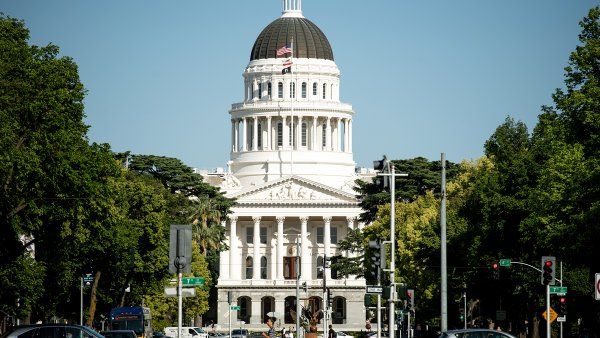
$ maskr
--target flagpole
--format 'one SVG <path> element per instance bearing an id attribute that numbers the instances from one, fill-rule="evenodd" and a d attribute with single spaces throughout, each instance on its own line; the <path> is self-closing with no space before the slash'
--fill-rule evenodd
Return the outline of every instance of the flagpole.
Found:
<path id="1" fill-rule="evenodd" d="M 296 133 L 294 126 L 294 102 L 296 94 L 296 84 L 294 81 L 294 76 L 295 72 L 291 69 L 293 69 L 294 46 L 293 35 L 291 38 L 291 57 L 290 59 L 292 64 L 291 64 L 290 68 L 292 83 L 293 93 L 291 96 L 291 146 L 290 159 L 291 161 L 290 174 L 293 175 L 293 156 L 295 135 Z M 296 142 L 297 144 L 297 139 Z"/>

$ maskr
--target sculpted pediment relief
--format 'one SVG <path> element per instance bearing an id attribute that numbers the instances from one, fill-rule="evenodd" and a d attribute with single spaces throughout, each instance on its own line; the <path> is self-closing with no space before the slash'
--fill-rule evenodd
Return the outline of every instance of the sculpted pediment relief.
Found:
<path id="1" fill-rule="evenodd" d="M 290 202 L 355 202 L 356 200 L 353 195 L 338 189 L 326 186 L 304 179 L 294 177 L 278 181 L 271 182 L 250 191 L 243 192 L 236 196 L 239 202 L 250 202 L 255 201 L 276 203 L 281 202 L 289 203 Z"/>

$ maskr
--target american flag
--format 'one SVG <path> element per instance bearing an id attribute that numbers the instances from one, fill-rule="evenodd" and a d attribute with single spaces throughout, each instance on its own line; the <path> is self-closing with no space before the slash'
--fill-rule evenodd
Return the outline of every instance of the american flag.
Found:
<path id="1" fill-rule="evenodd" d="M 293 63 L 291 59 L 288 59 L 284 61 L 283 66 L 286 67 L 290 67 Z"/>
<path id="2" fill-rule="evenodd" d="M 280 56 L 284 55 L 288 53 L 292 53 L 292 50 L 289 45 L 285 44 L 287 45 L 285 45 L 277 50 L 276 52 L 276 56 Z"/>

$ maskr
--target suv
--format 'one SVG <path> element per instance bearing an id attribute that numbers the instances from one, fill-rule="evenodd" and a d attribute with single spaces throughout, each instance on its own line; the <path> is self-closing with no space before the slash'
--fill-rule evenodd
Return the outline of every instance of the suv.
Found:
<path id="1" fill-rule="evenodd" d="M 441 334 L 439 338 L 517 338 L 510 334 L 504 332 L 487 329 L 482 329 L 475 328 L 471 329 L 450 330 L 445 332 Z"/>
<path id="2" fill-rule="evenodd" d="M 233 328 L 232 333 L 230 338 L 250 338 L 249 333 L 247 329 L 234 329 Z"/>
<path id="3" fill-rule="evenodd" d="M 34 325 L 27 325 L 15 327 L 14 329 L 7 334 L 3 335 L 2 338 L 104 338 L 102 335 L 90 328 L 78 325 L 58 324 L 38 324 Z"/>

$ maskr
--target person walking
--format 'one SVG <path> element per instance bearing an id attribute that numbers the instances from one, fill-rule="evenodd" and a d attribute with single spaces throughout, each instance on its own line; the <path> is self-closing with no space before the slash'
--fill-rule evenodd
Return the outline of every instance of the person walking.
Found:
<path id="1" fill-rule="evenodd" d="M 328 338 L 336 338 L 337 336 L 336 332 L 333 330 L 332 325 L 329 325 L 328 336 Z"/>
<path id="2" fill-rule="evenodd" d="M 274 321 L 273 319 L 269 317 L 266 322 L 266 323 L 268 327 L 268 333 L 262 332 L 262 336 L 265 338 L 275 338 L 275 330 L 273 326 Z"/>

